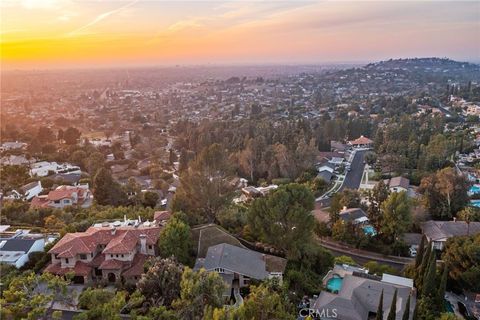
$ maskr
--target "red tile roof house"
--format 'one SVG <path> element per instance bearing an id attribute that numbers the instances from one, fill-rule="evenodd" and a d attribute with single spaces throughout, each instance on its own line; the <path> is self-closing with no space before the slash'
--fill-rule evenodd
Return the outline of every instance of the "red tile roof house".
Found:
<path id="1" fill-rule="evenodd" d="M 58 187 L 54 190 L 49 192 L 48 195 L 39 196 L 33 197 L 31 204 L 31 208 L 41 208 L 45 207 L 58 208 L 63 208 L 67 206 L 77 205 L 83 207 L 87 207 L 91 205 L 92 201 L 92 196 L 91 192 L 88 188 L 88 185 L 84 186 L 71 186 L 63 185 Z"/>
<path id="2" fill-rule="evenodd" d="M 372 146 L 373 145 L 373 141 L 370 139 L 361 135 L 360 137 L 354 140 L 350 141 L 349 142 L 350 145 L 354 147 L 366 147 L 368 148 Z"/>
<path id="3" fill-rule="evenodd" d="M 161 228 L 157 226 L 148 227 L 144 226 L 124 226 L 117 228 L 110 225 L 105 227 L 91 227 L 84 232 L 66 234 L 49 252 L 51 256 L 51 262 L 44 271 L 62 276 L 68 273 L 74 273 L 73 283 L 83 283 L 104 280 L 110 283 L 120 282 L 133 283 L 137 281 L 143 272 L 143 265 L 147 258 L 157 254 L 157 243 Z"/>

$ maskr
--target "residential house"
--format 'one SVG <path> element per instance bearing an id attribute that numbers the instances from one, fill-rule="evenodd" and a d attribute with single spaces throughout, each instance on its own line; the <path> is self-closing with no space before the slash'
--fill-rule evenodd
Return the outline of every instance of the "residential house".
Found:
<path id="1" fill-rule="evenodd" d="M 334 175 L 335 165 L 331 163 L 328 162 L 322 165 L 317 169 L 318 171 L 317 177 L 321 178 L 322 179 L 326 182 L 329 183 Z"/>
<path id="2" fill-rule="evenodd" d="M 123 223 L 117 221 L 113 223 L 108 223 L 92 226 L 84 232 L 66 234 L 49 252 L 51 256 L 51 262 L 44 271 L 63 276 L 68 273 L 74 273 L 73 283 L 85 283 L 102 280 L 110 283 L 123 282 L 135 283 L 143 272 L 143 265 L 148 257 L 157 255 L 157 243 L 161 228 L 154 223 L 127 220 Z"/>
<path id="3" fill-rule="evenodd" d="M 480 222 L 471 222 L 468 224 L 464 221 L 437 221 L 431 220 L 425 222 L 421 224 L 422 233 L 426 236 L 427 240 L 432 242 L 435 249 L 439 250 L 443 250 L 446 242 L 449 238 L 454 237 L 462 236 L 473 235 L 480 233 Z"/>
<path id="4" fill-rule="evenodd" d="M 45 240 L 43 236 L 26 236 L 24 237 L 17 237 L 10 239 L 0 241 L 0 262 L 15 266 L 18 269 L 25 265 L 29 260 L 29 254 L 33 252 L 43 252 L 45 245 Z"/>
<path id="5" fill-rule="evenodd" d="M 228 288 L 225 292 L 225 296 L 230 296 L 232 288 L 235 289 L 248 286 L 252 279 L 259 280 L 263 280 L 271 278 L 277 278 L 282 280 L 287 261 L 286 259 L 262 253 L 245 248 L 240 247 L 225 243 L 221 243 L 208 248 L 205 258 L 197 258 L 194 269 L 204 268 L 208 271 L 214 271 L 219 273 L 226 283 Z"/>
<path id="6" fill-rule="evenodd" d="M 52 162 L 40 161 L 42 162 L 32 163 L 30 170 L 30 174 L 32 177 L 35 176 L 43 177 L 51 174 L 64 173 L 81 173 L 80 167 L 66 163 L 62 164 L 58 164 L 57 162 Z"/>
<path id="7" fill-rule="evenodd" d="M 5 151 L 21 149 L 25 149 L 27 146 L 27 144 L 22 142 L 14 141 L 16 142 L 6 142 L 2 143 L 0 147 L 0 151 Z"/>
<path id="8" fill-rule="evenodd" d="M 412 319 L 416 303 L 416 291 L 413 285 L 413 279 L 395 276 L 384 273 L 382 277 L 370 275 L 363 270 L 355 270 L 355 268 L 349 268 L 342 266 L 343 272 L 329 272 L 324 280 L 327 291 L 322 291 L 311 308 L 315 310 L 336 310 L 320 319 L 362 320 L 375 318 L 381 296 L 383 291 L 383 314 L 382 319 L 386 318 L 390 310 L 395 291 L 397 291 L 396 310 L 395 319 L 401 320 L 405 311 L 408 299 L 410 299 L 409 319 Z"/>
<path id="9" fill-rule="evenodd" d="M 92 205 L 93 200 L 93 196 L 91 192 L 88 187 L 88 184 L 84 185 L 74 186 L 69 186 L 63 185 L 58 187 L 54 190 L 49 192 L 48 195 L 36 196 L 32 199 L 31 208 L 41 208 L 46 207 L 55 208 L 59 208 L 61 209 L 68 206 L 79 206 L 84 208 Z"/>
<path id="10" fill-rule="evenodd" d="M 353 147 L 356 148 L 371 148 L 373 145 L 373 141 L 370 139 L 361 135 L 360 137 L 354 140 L 349 141 L 348 144 Z"/>
<path id="11" fill-rule="evenodd" d="M 407 302 L 410 296 L 410 320 L 413 316 L 414 307 L 416 303 L 415 290 L 413 287 L 413 281 L 410 279 L 384 274 L 381 278 L 362 273 L 347 274 L 343 277 L 341 282 L 341 286 L 337 294 L 323 291 L 313 305 L 313 309 L 322 310 L 336 310 L 336 314 L 331 318 L 327 317 L 323 319 L 361 320 L 374 318 L 378 309 L 378 305 L 382 291 L 384 296 L 383 303 L 383 310 L 384 314 L 382 318 L 385 318 L 390 309 L 395 290 L 397 290 L 396 319 L 400 320 L 404 314 Z"/>
<path id="12" fill-rule="evenodd" d="M 9 231 L 10 225 L 0 225 L 0 262 L 12 265 L 20 269 L 24 264 L 28 262 L 30 253 L 43 251 L 45 245 L 52 242 L 58 238 L 58 235 L 54 234 L 46 235 L 42 234 L 32 233 L 27 229 L 18 229 L 14 231 Z"/>
<path id="13" fill-rule="evenodd" d="M 404 191 L 408 193 L 410 185 L 410 181 L 409 179 L 404 177 L 399 176 L 397 177 L 392 177 L 394 178 L 384 180 L 385 185 L 389 188 L 390 192 L 400 192 Z"/>
<path id="14" fill-rule="evenodd" d="M 367 223 L 370 221 L 369 220 L 366 213 L 365 213 L 363 209 L 359 208 L 348 208 L 344 207 L 339 213 L 339 218 L 345 222 L 350 222 L 354 225 L 358 225 Z"/>
<path id="15" fill-rule="evenodd" d="M 24 199 L 28 201 L 32 199 L 34 197 L 39 195 L 43 190 L 42 186 L 40 181 L 36 181 L 27 184 L 21 187 L 20 190 L 22 194 Z"/>

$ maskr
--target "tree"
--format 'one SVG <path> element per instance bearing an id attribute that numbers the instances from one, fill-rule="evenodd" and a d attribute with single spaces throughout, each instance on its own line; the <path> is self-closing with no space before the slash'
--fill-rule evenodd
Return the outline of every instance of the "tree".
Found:
<path id="1" fill-rule="evenodd" d="M 419 189 L 419 191 L 422 195 L 422 200 L 425 206 L 435 219 L 448 219 L 452 217 L 468 203 L 469 199 L 468 195 L 469 183 L 465 176 L 458 174 L 454 168 L 446 168 L 422 179 Z"/>
<path id="2" fill-rule="evenodd" d="M 480 211 L 478 208 L 470 207 L 466 207 L 456 215 L 459 217 L 457 218 L 463 221 L 467 224 L 467 236 L 470 235 L 470 225 L 472 221 L 480 221 Z"/>
<path id="3" fill-rule="evenodd" d="M 424 255 L 425 249 L 425 244 L 426 238 L 423 234 L 421 240 L 421 241 L 417 251 L 417 254 L 415 258 L 415 269 L 418 269 L 421 264 Z"/>
<path id="4" fill-rule="evenodd" d="M 437 301 L 437 306 L 439 310 L 445 311 L 445 307 L 444 300 L 446 290 L 448 274 L 448 267 L 444 266 L 438 289 L 437 296 L 436 295 Z"/>
<path id="5" fill-rule="evenodd" d="M 467 290 L 476 291 L 480 291 L 480 233 L 474 236 L 458 237 L 449 238 L 446 243 L 442 258 L 449 271 L 449 276 L 458 287 Z"/>
<path id="6" fill-rule="evenodd" d="M 199 271 L 194 271 L 187 267 L 186 267 L 182 275 L 182 279 L 180 284 L 181 288 L 180 298 L 174 301 L 173 305 L 176 310 L 178 310 L 178 315 L 183 319 L 199 320 L 203 318 L 205 307 L 209 306 L 213 308 L 220 308 L 223 304 L 222 296 L 225 289 L 225 284 L 222 278 L 215 272 L 208 272 L 204 269 L 200 269 Z"/>
<path id="7" fill-rule="evenodd" d="M 147 207 L 155 208 L 159 199 L 159 197 L 158 193 L 150 191 L 148 191 L 143 194 L 143 204 L 146 208 Z"/>
<path id="8" fill-rule="evenodd" d="M 160 253 L 162 257 L 175 256 L 180 263 L 187 264 L 191 261 L 191 251 L 192 247 L 190 231 L 190 227 L 184 222 L 177 218 L 178 217 L 173 216 L 168 222 L 166 226 L 162 230 L 158 242 Z"/>
<path id="9" fill-rule="evenodd" d="M 291 307 L 284 294 L 275 291 L 268 287 L 269 286 L 264 284 L 257 287 L 253 286 L 250 289 L 250 293 L 244 303 L 237 311 L 236 313 L 240 319 L 249 319 L 268 320 L 272 319 L 285 320 L 291 320 L 295 319 L 291 312 Z"/>
<path id="10" fill-rule="evenodd" d="M 289 257 L 297 257 L 301 248 L 311 240 L 313 234 L 314 218 L 311 212 L 314 206 L 314 198 L 312 193 L 307 187 L 297 184 L 287 184 L 280 187 L 265 197 L 254 200 L 248 212 L 248 224 L 253 233 L 259 235 L 260 240 L 273 245 L 279 249 L 284 250 Z"/>
<path id="11" fill-rule="evenodd" d="M 422 288 L 422 296 L 435 297 L 436 289 L 436 259 L 435 254 L 433 251 L 430 255 L 430 260 L 425 274 L 423 283 Z"/>
<path id="12" fill-rule="evenodd" d="M 197 215 L 209 222 L 215 222 L 217 213 L 224 207 L 230 203 L 232 194 L 233 188 L 228 182 L 232 173 L 230 165 L 225 155 L 225 152 L 219 144 L 214 144 L 209 147 L 204 149 L 196 159 L 192 161 L 190 166 L 187 170 L 183 171 L 180 178 L 181 184 L 177 190 L 172 205 L 172 210 L 177 211 L 182 211 L 188 214 Z"/>
<path id="13" fill-rule="evenodd" d="M 39 142 L 44 144 L 49 142 L 53 142 L 55 139 L 56 141 L 55 136 L 53 132 L 50 128 L 41 126 L 38 130 L 37 137 L 37 138 L 39 141 Z"/>
<path id="14" fill-rule="evenodd" d="M 387 317 L 387 320 L 395 320 L 396 318 L 396 313 L 397 295 L 397 289 L 395 289 L 394 294 L 392 298 L 392 300 L 389 313 Z"/>
<path id="15" fill-rule="evenodd" d="M 402 317 L 402 320 L 410 320 L 410 308 L 411 300 L 411 296 L 409 295 L 405 308 L 405 310 Z"/>
<path id="16" fill-rule="evenodd" d="M 389 190 L 385 183 L 381 179 L 369 194 L 369 200 L 370 204 L 367 211 L 368 216 L 371 223 L 379 230 L 382 224 L 382 220 L 381 207 L 384 201 L 386 201 L 389 195 Z"/>
<path id="17" fill-rule="evenodd" d="M 411 208 L 410 201 L 406 192 L 402 191 L 403 192 L 395 192 L 389 195 L 386 201 L 381 205 L 382 215 L 382 224 L 380 230 L 389 240 L 391 244 L 401 235 L 408 230 L 411 223 Z"/>
<path id="18" fill-rule="evenodd" d="M 44 273 L 40 276 L 30 272 L 13 278 L 8 287 L 3 293 L 3 297 L 0 302 L 1 317 L 5 319 L 47 319 L 51 313 L 54 301 L 62 301 L 67 304 L 71 302 L 71 297 L 67 292 L 67 286 L 69 282 L 49 273 Z M 44 286 L 44 290 L 38 290 L 38 286 Z"/>
<path id="19" fill-rule="evenodd" d="M 80 137 L 81 136 L 81 132 L 77 129 L 73 127 L 69 127 L 64 131 L 63 138 L 64 139 L 66 144 L 71 145 L 75 145 Z"/>
<path id="20" fill-rule="evenodd" d="M 380 297 L 379 303 L 377 308 L 376 317 L 375 319 L 378 320 L 383 320 L 383 305 L 384 293 L 383 288 Z"/>
<path id="21" fill-rule="evenodd" d="M 95 176 L 98 170 L 105 167 L 105 157 L 102 153 L 98 152 L 93 152 L 89 157 L 84 160 L 85 161 L 85 165 L 88 172 L 91 176 Z"/>
<path id="22" fill-rule="evenodd" d="M 126 291 L 117 291 L 110 299 L 106 300 L 108 294 L 97 291 L 94 290 L 107 291 L 104 289 L 95 289 L 87 293 L 90 295 L 87 300 L 92 303 L 88 305 L 88 309 L 87 311 L 73 317 L 74 320 L 89 320 L 104 319 L 121 320 L 120 313 L 122 309 L 126 304 Z M 95 297 L 101 297 L 107 301 L 95 300 Z"/>
<path id="23" fill-rule="evenodd" d="M 143 274 L 137 284 L 137 288 L 144 297 L 147 308 L 163 306 L 170 306 L 174 300 L 180 297 L 180 284 L 184 267 L 173 258 L 165 258 L 163 259 L 157 258 L 149 262 L 150 266 L 147 272 Z"/>
<path id="24" fill-rule="evenodd" d="M 352 266 L 356 266 L 358 264 L 349 256 L 342 255 L 342 256 L 335 257 L 334 261 L 336 265 L 337 264 L 347 264 Z"/>
<path id="25" fill-rule="evenodd" d="M 110 171 L 102 167 L 96 174 L 93 181 L 93 192 L 94 198 L 97 203 L 101 205 L 110 205 L 117 206 L 123 204 L 127 199 L 126 195 L 119 184 L 113 180 Z"/>

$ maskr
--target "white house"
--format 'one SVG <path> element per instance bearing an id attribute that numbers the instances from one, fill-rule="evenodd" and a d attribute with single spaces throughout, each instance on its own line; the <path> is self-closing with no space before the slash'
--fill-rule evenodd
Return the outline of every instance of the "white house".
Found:
<path id="1" fill-rule="evenodd" d="M 39 195 L 43 190 L 41 183 L 41 181 L 35 181 L 21 187 L 20 189 L 24 199 L 28 201 L 30 200 L 34 197 Z"/>
<path id="2" fill-rule="evenodd" d="M 28 262 L 29 258 L 29 254 L 33 252 L 40 252 L 44 251 L 45 241 L 43 237 L 25 237 L 21 238 L 14 238 L 0 241 L 0 262 L 12 265 L 17 268 L 21 268 L 24 264 Z"/>
<path id="3" fill-rule="evenodd" d="M 62 164 L 58 164 L 57 162 L 51 162 L 41 161 L 31 165 L 30 174 L 32 177 L 35 176 L 43 177 L 53 173 L 53 174 L 62 173 L 81 173 L 80 167 L 66 163 Z"/>

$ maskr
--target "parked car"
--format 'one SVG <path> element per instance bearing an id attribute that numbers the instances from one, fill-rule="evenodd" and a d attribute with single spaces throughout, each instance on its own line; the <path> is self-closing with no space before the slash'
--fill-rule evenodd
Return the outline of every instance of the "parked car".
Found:
<path id="1" fill-rule="evenodd" d="M 417 250 L 415 248 L 411 247 L 409 249 L 409 253 L 411 257 L 416 257 L 417 253 Z"/>

